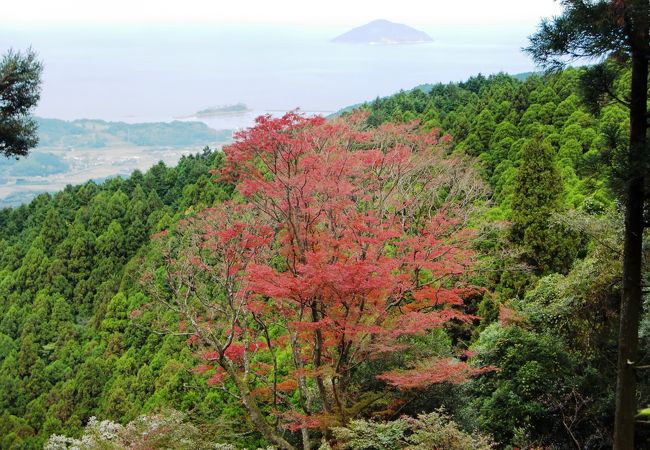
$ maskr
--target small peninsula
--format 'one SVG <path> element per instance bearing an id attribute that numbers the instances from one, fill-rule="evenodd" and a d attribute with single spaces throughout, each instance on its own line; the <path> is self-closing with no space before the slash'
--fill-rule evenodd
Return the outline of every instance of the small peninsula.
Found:
<path id="1" fill-rule="evenodd" d="M 430 42 L 434 40 L 428 35 L 429 34 L 406 25 L 392 22 L 381 19 L 373 21 L 342 34 L 333 39 L 332 42 L 337 43 L 360 44 L 408 44 Z"/>

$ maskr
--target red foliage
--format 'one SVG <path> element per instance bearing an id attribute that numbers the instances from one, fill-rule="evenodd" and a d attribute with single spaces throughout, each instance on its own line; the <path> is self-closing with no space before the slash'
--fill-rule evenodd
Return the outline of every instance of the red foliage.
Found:
<path id="1" fill-rule="evenodd" d="M 298 385 L 296 381 L 292 379 L 287 379 L 277 384 L 276 388 L 280 391 L 291 392 L 295 391 L 297 389 Z"/>
<path id="2" fill-rule="evenodd" d="M 410 370 L 392 371 L 379 375 L 378 378 L 388 383 L 401 389 L 410 389 L 423 388 L 433 384 L 444 382 L 452 383 L 456 384 L 465 381 L 468 377 L 473 376 L 494 370 L 493 367 L 474 368 L 466 363 L 453 360 L 435 360 L 425 362 Z"/>
<path id="3" fill-rule="evenodd" d="M 522 315 L 515 310 L 508 306 L 504 304 L 499 304 L 499 323 L 504 326 L 506 326 L 523 322 L 525 320 Z"/>
<path id="4" fill-rule="evenodd" d="M 208 379 L 207 383 L 208 385 L 212 385 L 221 384 L 225 378 L 225 373 L 221 370 L 218 366 L 215 372 L 210 379 Z"/>
<path id="5" fill-rule="evenodd" d="M 441 161 L 438 131 L 421 133 L 412 125 L 385 124 L 376 129 L 365 129 L 362 115 L 329 122 L 320 117 L 307 118 L 290 112 L 281 118 L 259 117 L 255 127 L 237 133 L 235 143 L 225 148 L 228 163 L 219 176 L 235 182 L 244 201 L 229 203 L 209 210 L 179 227 L 176 234 L 190 243 L 184 253 L 167 258 L 181 297 L 195 291 L 200 310 L 194 312 L 193 324 L 206 346 L 218 346 L 202 357 L 243 374 L 255 373 L 266 386 L 255 386 L 255 394 L 270 395 L 277 403 L 280 392 L 298 391 L 302 399 L 309 394 L 301 388 L 310 377 L 332 391 L 320 403 L 346 396 L 344 379 L 362 362 L 406 349 L 399 336 L 421 334 L 452 321 L 470 321 L 476 318 L 461 311 L 466 297 L 473 292 L 459 282 L 471 262 L 472 255 L 449 206 L 430 207 L 436 187 L 435 163 Z M 378 377 L 389 384 L 408 389 L 444 382 L 456 383 L 483 371 L 460 362 L 439 359 L 404 371 L 390 371 Z M 282 376 L 253 354 L 264 353 L 272 361 L 278 349 L 290 349 L 293 367 Z M 285 413 L 289 428 L 317 427 L 316 411 Z M 218 370 L 209 383 L 220 382 L 224 375 Z M 275 326 L 284 333 L 269 332 Z"/>
<path id="6" fill-rule="evenodd" d="M 232 344 L 224 351 L 224 355 L 231 360 L 238 360 L 243 358 L 246 348 L 241 344 Z"/>
<path id="7" fill-rule="evenodd" d="M 193 368 L 192 371 L 197 374 L 202 374 L 212 369 L 213 366 L 206 364 L 202 364 Z"/>
<path id="8" fill-rule="evenodd" d="M 317 416 L 304 414 L 297 411 L 288 411 L 281 414 L 282 417 L 285 421 L 285 428 L 289 429 L 290 431 L 294 432 L 303 428 L 313 429 L 317 429 L 321 426 L 322 420 Z"/>

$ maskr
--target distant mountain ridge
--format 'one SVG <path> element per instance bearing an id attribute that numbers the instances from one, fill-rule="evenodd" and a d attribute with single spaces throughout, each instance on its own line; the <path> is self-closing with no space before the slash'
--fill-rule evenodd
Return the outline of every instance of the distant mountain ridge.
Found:
<path id="1" fill-rule="evenodd" d="M 430 42 L 434 40 L 426 33 L 411 27 L 407 25 L 391 22 L 387 20 L 379 19 L 355 28 L 334 38 L 331 42 L 340 43 L 369 44 L 402 44 Z"/>
<path id="2" fill-rule="evenodd" d="M 157 146 L 171 146 L 204 145 L 211 143 L 230 140 L 232 132 L 228 130 L 214 130 L 202 122 L 194 121 L 182 121 L 139 123 L 109 122 L 97 119 L 79 119 L 73 121 L 36 117 L 39 131 L 39 147 L 57 147 L 102 148 L 114 145 Z"/>

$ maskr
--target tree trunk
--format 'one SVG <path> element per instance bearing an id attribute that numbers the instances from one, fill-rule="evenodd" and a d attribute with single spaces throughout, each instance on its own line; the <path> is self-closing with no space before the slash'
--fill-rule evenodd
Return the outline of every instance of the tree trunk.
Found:
<path id="1" fill-rule="evenodd" d="M 614 450 L 634 450 L 634 427 L 637 408 L 636 401 L 636 375 L 634 366 L 638 361 L 638 333 L 642 300 L 642 252 L 644 221 L 644 201 L 645 193 L 644 182 L 646 166 L 647 92 L 648 64 L 647 53 L 632 51 L 632 75 L 630 121 L 630 145 L 628 159 L 630 177 L 627 182 L 625 190 L 625 224 L 623 277 L 618 346 L 618 354 L 614 443 Z M 644 38 L 647 43 L 647 30 Z"/>
<path id="2" fill-rule="evenodd" d="M 228 362 L 224 367 L 237 388 L 243 405 L 248 413 L 250 419 L 257 431 L 261 433 L 264 438 L 281 449 L 286 450 L 296 450 L 296 448 L 288 442 L 273 429 L 266 420 L 257 403 L 251 393 L 245 380 L 241 379 Z"/>

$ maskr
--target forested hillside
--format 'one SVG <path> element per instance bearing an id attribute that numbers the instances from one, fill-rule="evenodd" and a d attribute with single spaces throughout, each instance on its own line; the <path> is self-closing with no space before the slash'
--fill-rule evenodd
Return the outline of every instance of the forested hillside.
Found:
<path id="1" fill-rule="evenodd" d="M 476 244 L 484 253 L 485 269 L 478 282 L 494 294 L 485 298 L 479 313 L 489 320 L 498 308 L 500 320 L 482 330 L 473 344 L 481 361 L 499 366 L 502 370 L 468 385 L 468 397 L 480 428 L 491 433 L 502 444 L 590 448 L 608 448 L 613 417 L 613 399 L 615 384 L 616 340 L 622 246 L 622 219 L 615 203 L 619 187 L 611 182 L 620 168 L 619 155 L 627 149 L 628 112 L 624 105 L 591 96 L 587 84 L 581 82 L 588 70 L 570 68 L 550 76 L 532 75 L 520 80 L 503 74 L 487 77 L 477 76 L 464 83 L 428 86 L 374 101 L 363 107 L 370 111 L 369 122 L 420 120 L 425 128 L 438 127 L 451 134 L 456 142 L 454 151 L 476 156 L 476 164 L 492 190 L 491 203 L 476 225 L 487 228 Z M 612 64 L 611 69 L 618 72 L 613 87 L 623 93 L 629 81 L 629 72 Z M 642 327 L 642 348 L 648 352 L 648 319 L 646 314 Z M 642 404 L 650 402 L 647 382 L 641 386 Z M 501 220 L 504 228 L 497 232 L 493 229 Z"/>
<path id="2" fill-rule="evenodd" d="M 142 414 L 169 425 L 165 439 L 187 435 L 185 442 L 155 448 L 208 448 L 211 442 L 247 449 L 272 444 L 280 448 L 394 449 L 399 448 L 583 448 L 611 448 L 616 362 L 617 313 L 620 298 L 621 218 L 616 203 L 618 187 L 610 182 L 620 150 L 626 147 L 627 113 L 623 106 L 588 100 L 579 80 L 585 69 L 568 69 L 557 74 L 519 79 L 503 74 L 404 92 L 369 103 L 332 121 L 289 114 L 280 119 L 260 119 L 255 128 L 239 133 L 232 147 L 182 159 L 174 169 L 160 164 L 143 174 L 69 188 L 54 195 L 41 195 L 28 205 L 0 212 L 0 448 L 41 448 L 52 434 L 80 437 L 92 416 L 127 425 Z M 650 321 L 645 314 L 641 335 L 644 352 L 649 351 Z M 641 404 L 650 404 L 650 386 L 640 377 Z M 101 441 L 94 421 L 84 432 Z M 619 68 L 617 82 L 624 86 L 630 74 Z M 147 434 L 131 426 L 118 433 Z M 650 435 L 640 424 L 642 438 Z"/>
<path id="3" fill-rule="evenodd" d="M 2 309 L 0 324 L 0 432 L 2 448 L 41 448 L 51 433 L 77 434 L 92 415 L 121 421 L 133 419 L 144 410 L 162 406 L 192 409 L 197 415 L 216 420 L 221 413 L 207 387 L 194 381 L 188 369 L 192 367 L 192 356 L 181 339 L 161 335 L 131 323 L 129 316 L 131 310 L 146 302 L 139 282 L 141 261 L 150 235 L 167 227 L 192 208 L 202 208 L 228 197 L 228 187 L 211 182 L 210 169 L 222 163 L 222 155 L 208 150 L 199 155 L 182 158 L 177 167 L 169 168 L 160 163 L 143 174 L 135 171 L 127 180 L 116 178 L 99 185 L 92 182 L 51 195 L 41 195 L 28 205 L 1 211 L 2 233 Z"/>

